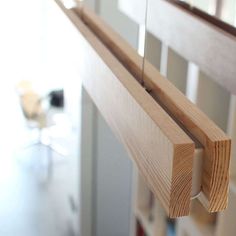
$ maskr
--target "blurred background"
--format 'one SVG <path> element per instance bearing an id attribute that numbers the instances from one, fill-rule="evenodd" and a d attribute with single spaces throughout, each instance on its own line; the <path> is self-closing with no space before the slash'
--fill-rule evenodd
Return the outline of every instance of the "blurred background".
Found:
<path id="1" fill-rule="evenodd" d="M 55 6 L 53 1 L 43 0 L 13 0 L 11 1 L 1 1 L 0 14 L 0 79 L 2 83 L 0 87 L 0 101 L 1 111 L 0 134 L 1 138 L 0 151 L 0 235 L 11 236 L 17 235 L 21 236 L 54 235 L 77 235 L 78 229 L 77 209 L 78 205 L 78 163 L 79 127 L 80 83 L 77 73 L 75 38 L 72 26 Z M 52 98 L 51 91 L 57 91 Z"/>
<path id="2" fill-rule="evenodd" d="M 209 214 L 198 201 L 193 201 L 192 214 L 188 217 L 172 220 L 168 218 L 161 205 L 151 192 L 137 171 L 123 145 L 114 134 L 102 116 L 89 95 L 81 85 L 79 74 L 80 67 L 78 60 L 80 53 L 78 42 L 78 31 L 53 0 L 13 0 L 0 2 L 0 79 L 2 83 L 0 87 L 0 104 L 1 108 L 0 131 L 0 236 L 120 236 L 137 235 L 162 236 L 166 235 L 189 236 L 223 235 L 234 236 L 236 231 L 233 215 L 236 209 L 235 168 L 236 164 L 234 156 L 231 163 L 231 177 L 229 207 L 224 213 Z M 210 74 L 202 64 L 193 63 L 179 48 L 167 43 L 160 37 L 153 9 L 154 1 L 118 0 L 84 0 L 84 5 L 90 8 L 135 49 L 137 53 L 146 59 L 164 76 L 168 79 L 224 131 L 232 138 L 234 144 L 236 139 L 236 97 Z M 180 1 L 185 2 L 221 19 L 233 27 L 236 21 L 236 0 L 224 0 Z M 64 4 L 72 1 L 63 0 Z M 142 67 L 145 69 L 145 59 Z"/>

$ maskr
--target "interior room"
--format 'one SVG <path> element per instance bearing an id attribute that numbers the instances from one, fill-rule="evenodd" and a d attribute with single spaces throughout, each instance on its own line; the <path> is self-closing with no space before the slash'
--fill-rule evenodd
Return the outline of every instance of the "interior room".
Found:
<path id="1" fill-rule="evenodd" d="M 0 76 L 2 83 L 0 87 L 1 120 L 0 169 L 0 236 L 236 236 L 236 227 L 234 220 L 236 205 L 236 159 L 235 155 L 236 133 L 236 0 L 21 0 L 1 1 L 0 14 L 0 63 Z"/>

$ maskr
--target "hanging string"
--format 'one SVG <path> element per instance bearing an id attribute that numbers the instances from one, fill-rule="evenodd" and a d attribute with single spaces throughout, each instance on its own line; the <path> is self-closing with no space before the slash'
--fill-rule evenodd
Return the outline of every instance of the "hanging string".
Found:
<path id="1" fill-rule="evenodd" d="M 141 80 L 141 84 L 144 88 L 145 81 L 144 74 L 145 74 L 144 69 L 145 71 L 145 62 L 146 46 L 146 39 L 147 31 L 148 15 L 148 0 L 146 0 L 145 16 L 144 21 L 144 31 L 145 29 L 144 38 L 144 51 L 143 55 L 142 68 Z"/>

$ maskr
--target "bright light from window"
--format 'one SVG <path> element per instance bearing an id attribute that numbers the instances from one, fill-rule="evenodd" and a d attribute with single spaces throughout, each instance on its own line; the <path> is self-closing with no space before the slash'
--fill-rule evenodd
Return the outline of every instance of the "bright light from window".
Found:
<path id="1" fill-rule="evenodd" d="M 76 1 L 72 0 L 62 0 L 64 6 L 68 9 L 70 9 L 76 7 L 77 3 L 76 5 Z"/>

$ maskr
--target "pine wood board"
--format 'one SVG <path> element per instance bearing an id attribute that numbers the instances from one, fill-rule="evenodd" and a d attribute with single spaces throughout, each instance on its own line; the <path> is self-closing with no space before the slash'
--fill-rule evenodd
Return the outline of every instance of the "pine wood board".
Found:
<path id="1" fill-rule="evenodd" d="M 141 83 L 143 83 L 153 97 L 180 125 L 203 145 L 204 149 L 203 171 L 202 188 L 202 193 L 199 198 L 209 212 L 215 212 L 223 210 L 227 207 L 228 197 L 229 175 L 229 168 L 231 148 L 231 141 L 227 135 L 195 105 L 190 101 L 169 81 L 160 74 L 158 70 L 147 61 L 145 59 L 145 68 L 144 73 L 142 70 L 143 60 L 131 46 L 108 26 L 88 8 L 84 7 L 79 13 L 82 19 L 97 36 L 110 50 L 136 79 Z M 77 9 L 73 10 L 78 13 Z"/>
<path id="2" fill-rule="evenodd" d="M 79 31 L 79 37 L 78 44 L 81 52 L 78 58 L 79 72 L 83 85 L 93 100 L 98 109 L 119 139 L 125 146 L 141 172 L 150 188 L 162 204 L 166 211 L 168 216 L 173 217 L 188 215 L 189 211 L 192 182 L 192 175 L 194 148 L 194 143 L 186 134 L 156 102 L 103 44 L 78 17 L 72 10 L 66 9 L 58 2 L 66 14 L 76 26 Z"/>

